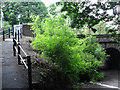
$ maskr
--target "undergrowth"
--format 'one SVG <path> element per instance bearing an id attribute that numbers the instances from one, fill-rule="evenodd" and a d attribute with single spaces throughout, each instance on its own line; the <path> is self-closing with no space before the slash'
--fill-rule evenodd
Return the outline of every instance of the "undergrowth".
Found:
<path id="1" fill-rule="evenodd" d="M 81 39 L 77 38 L 77 37 L 71 29 L 66 25 L 66 21 L 62 17 L 48 18 L 47 18 L 40 23 L 39 21 L 40 19 L 38 15 L 37 18 L 33 20 L 34 22 L 32 28 L 32 30 L 34 30 L 36 36 L 34 40 L 32 42 L 32 46 L 37 50 L 41 50 L 42 52 L 41 54 L 43 58 L 45 58 L 54 65 L 59 68 L 58 71 L 62 73 L 67 79 L 69 81 L 72 83 L 79 82 L 87 81 L 91 81 L 98 80 L 104 76 L 103 73 L 98 72 L 98 70 L 101 66 L 104 61 L 105 61 L 107 56 L 103 48 L 96 42 L 97 40 L 95 37 L 91 36 Z"/>

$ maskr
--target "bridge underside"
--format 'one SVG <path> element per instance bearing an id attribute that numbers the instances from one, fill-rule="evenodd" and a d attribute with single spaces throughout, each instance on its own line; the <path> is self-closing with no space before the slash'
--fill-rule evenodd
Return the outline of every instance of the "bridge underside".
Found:
<path id="1" fill-rule="evenodd" d="M 107 48 L 105 49 L 107 54 L 111 56 L 108 57 L 108 59 L 105 63 L 105 68 L 108 69 L 120 69 L 120 51 L 114 48 Z"/>

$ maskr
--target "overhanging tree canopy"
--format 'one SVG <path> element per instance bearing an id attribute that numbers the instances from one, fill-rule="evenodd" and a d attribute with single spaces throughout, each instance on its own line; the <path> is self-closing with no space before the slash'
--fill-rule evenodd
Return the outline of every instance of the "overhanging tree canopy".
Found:
<path id="1" fill-rule="evenodd" d="M 18 23 L 18 19 L 17 18 L 19 14 L 21 15 L 20 22 L 25 23 L 31 22 L 30 14 L 31 16 L 31 14 L 35 15 L 39 15 L 42 20 L 47 14 L 48 14 L 47 9 L 43 2 L 5 2 L 4 5 L 3 11 L 4 15 L 4 19 L 10 23 L 12 25 L 17 24 Z"/>
<path id="2" fill-rule="evenodd" d="M 94 26 L 99 23 L 99 22 L 104 20 L 106 22 L 112 21 L 114 17 L 114 15 L 112 15 L 110 16 L 107 12 L 107 10 L 109 10 L 113 8 L 117 3 L 115 2 L 111 3 L 113 2 L 109 2 L 101 3 L 103 2 L 98 2 L 95 4 L 92 3 L 88 0 L 89 1 L 84 1 L 80 3 L 74 2 L 63 2 L 63 6 L 61 10 L 61 12 L 66 11 L 68 12 L 66 13 L 65 17 L 69 17 L 71 20 L 71 24 L 69 25 L 73 28 L 80 28 L 84 26 L 86 23 L 90 29 L 94 32 L 98 31 L 94 28 L 92 27 Z"/>

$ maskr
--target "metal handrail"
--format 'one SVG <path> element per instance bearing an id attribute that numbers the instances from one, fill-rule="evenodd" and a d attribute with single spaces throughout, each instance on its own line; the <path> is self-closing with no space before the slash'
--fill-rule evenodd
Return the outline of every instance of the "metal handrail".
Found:
<path id="1" fill-rule="evenodd" d="M 17 39 L 17 35 L 15 31 L 15 37 L 13 37 L 13 52 L 14 56 L 16 56 L 16 52 L 17 52 L 18 58 L 18 62 L 19 66 L 21 63 L 19 62 L 22 62 L 25 67 L 28 71 L 28 81 L 29 89 L 32 90 L 32 76 L 31 72 L 32 74 L 31 65 L 31 60 L 30 56 L 28 56 L 21 46 L 19 40 L 19 30 L 18 33 L 18 40 L 15 39 Z M 26 56 L 27 62 L 26 64 L 25 60 L 26 62 L 25 58 L 24 60 L 20 53 L 22 51 L 23 52 L 25 56 Z M 17 47 L 18 47 L 18 48 L 17 49 Z"/>
<path id="2" fill-rule="evenodd" d="M 9 39 L 10 37 L 11 32 L 15 32 L 14 31 L 10 31 L 10 28 L 6 29 L 0 31 L 1 35 L 2 37 L 3 35 L 3 41 L 5 41 L 5 35 L 9 35 Z M 9 32 L 6 32 L 7 31 Z"/>
<path id="3" fill-rule="evenodd" d="M 22 56 L 19 54 L 19 56 L 24 65 L 27 70 L 28 68 L 28 67 L 26 63 L 25 64 L 26 59 L 25 61 Z"/>
<path id="4" fill-rule="evenodd" d="M 14 46 L 15 49 L 18 54 L 18 48 L 17 50 L 16 46 Z"/>
<path id="5" fill-rule="evenodd" d="M 8 29 L 4 29 L 4 31 L 8 31 Z"/>
<path id="6" fill-rule="evenodd" d="M 9 33 L 5 33 L 7 34 L 3 34 L 5 35 L 9 35 Z"/>
<path id="7" fill-rule="evenodd" d="M 21 46 L 19 45 L 18 45 L 26 57 L 27 56 L 28 56 Z"/>
<path id="8" fill-rule="evenodd" d="M 16 43 L 17 45 L 18 43 L 19 42 L 15 39 L 14 39 Z"/>

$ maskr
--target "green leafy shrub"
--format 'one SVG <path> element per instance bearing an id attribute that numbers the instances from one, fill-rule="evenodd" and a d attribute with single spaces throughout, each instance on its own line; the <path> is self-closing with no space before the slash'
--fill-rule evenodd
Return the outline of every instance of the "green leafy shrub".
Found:
<path id="1" fill-rule="evenodd" d="M 42 51 L 42 55 L 47 57 L 47 59 L 48 59 L 54 63 L 59 67 L 60 67 L 60 71 L 72 82 L 80 80 L 81 81 L 85 81 L 81 79 L 85 76 L 89 77 L 88 78 L 88 80 L 95 80 L 100 77 L 100 74 L 97 69 L 102 65 L 102 61 L 106 59 L 106 55 L 104 50 L 102 48 L 96 41 L 95 37 L 88 37 L 84 39 L 78 39 L 77 37 L 66 24 L 66 20 L 61 17 L 57 17 L 53 18 L 46 18 L 41 24 L 41 29 L 45 31 L 42 34 L 38 31 L 42 31 L 40 29 L 36 29 L 34 24 L 33 23 L 32 29 L 35 30 L 36 37 L 32 43 L 33 47 L 38 50 L 40 50 Z M 37 17 L 34 23 L 38 22 L 39 19 Z"/>
<path id="2" fill-rule="evenodd" d="M 42 33 L 42 30 L 40 30 L 41 29 L 41 20 L 39 16 L 37 16 L 37 17 L 35 15 L 32 15 L 30 17 L 34 23 L 29 23 L 29 25 L 32 25 L 32 30 L 34 30 L 34 34 Z M 35 17 L 36 17 L 36 18 Z"/>
<path id="3" fill-rule="evenodd" d="M 84 39 L 84 44 L 86 44 L 86 46 L 84 50 L 82 51 L 89 53 L 90 53 L 95 56 L 96 59 L 97 57 L 97 60 L 105 61 L 107 58 L 106 59 L 107 56 L 104 50 L 100 45 L 101 44 L 96 43 L 97 41 L 97 39 L 95 37 L 91 36 Z"/>
<path id="4" fill-rule="evenodd" d="M 4 21 L 3 22 L 4 26 L 3 29 L 5 30 L 12 27 L 9 23 L 10 22 Z"/>

